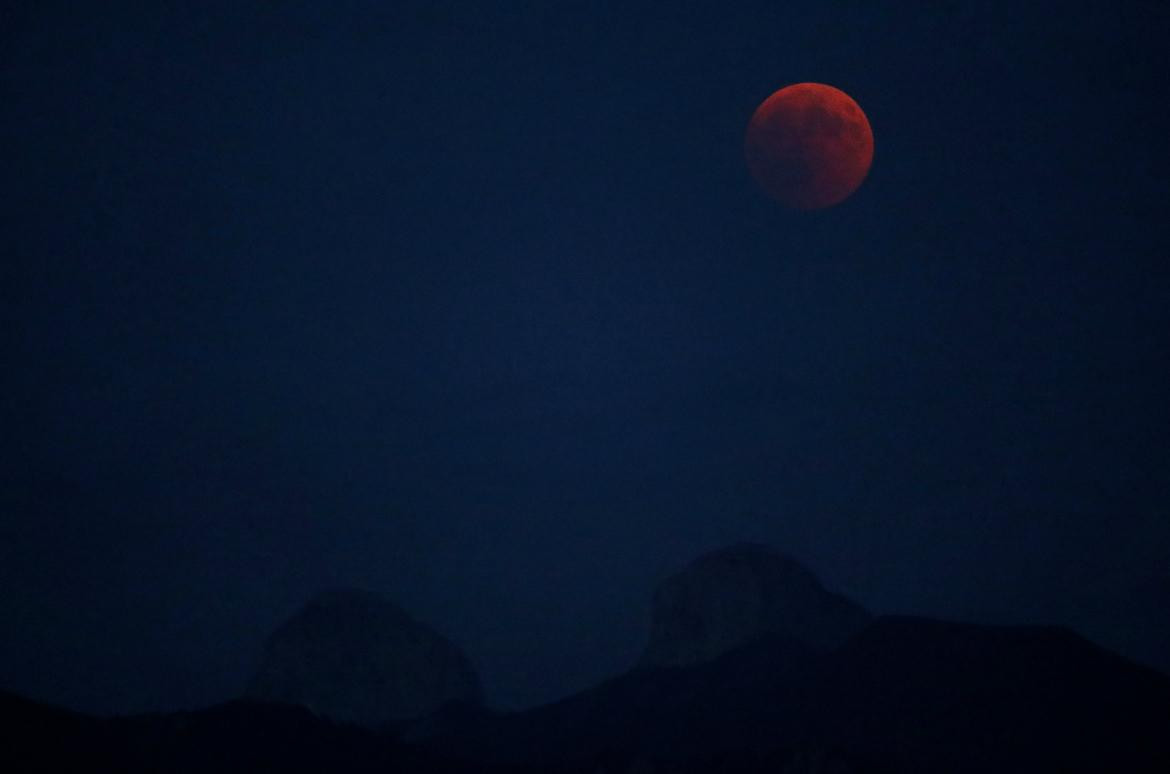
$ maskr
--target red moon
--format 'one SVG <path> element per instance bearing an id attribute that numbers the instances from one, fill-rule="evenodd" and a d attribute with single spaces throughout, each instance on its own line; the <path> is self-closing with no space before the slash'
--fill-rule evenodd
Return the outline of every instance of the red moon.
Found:
<path id="1" fill-rule="evenodd" d="M 857 103 L 842 90 L 820 83 L 799 83 L 777 90 L 756 109 L 747 127 L 745 142 L 745 156 L 750 173 L 767 193 L 785 205 L 802 210 L 820 209 L 840 203 L 859 187 L 869 171 L 873 156 L 873 135 L 867 117 Z"/>

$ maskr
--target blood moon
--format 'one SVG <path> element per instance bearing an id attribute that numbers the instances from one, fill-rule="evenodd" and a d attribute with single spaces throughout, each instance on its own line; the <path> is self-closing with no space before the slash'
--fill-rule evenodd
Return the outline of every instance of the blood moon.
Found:
<path id="1" fill-rule="evenodd" d="M 785 205 L 804 210 L 820 209 L 840 203 L 859 187 L 868 173 L 873 158 L 873 135 L 867 117 L 857 103 L 843 91 L 821 83 L 799 83 L 779 89 L 758 106 L 748 125 L 745 140 L 745 156 L 750 173 L 767 193 Z"/>

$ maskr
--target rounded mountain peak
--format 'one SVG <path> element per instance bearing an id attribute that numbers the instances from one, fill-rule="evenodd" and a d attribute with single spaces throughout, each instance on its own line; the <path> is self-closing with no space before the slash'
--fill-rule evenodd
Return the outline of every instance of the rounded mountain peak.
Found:
<path id="1" fill-rule="evenodd" d="M 456 645 L 388 599 L 372 592 L 352 589 L 335 589 L 319 594 L 273 632 L 267 640 L 260 666 L 246 693 L 250 698 L 301 705 L 335 720 L 373 727 L 429 714 L 452 702 L 481 703 L 480 682 L 469 660 Z"/>
<path id="2" fill-rule="evenodd" d="M 650 640 L 642 659 L 643 666 L 679 666 L 706 662 L 763 636 L 782 636 L 816 649 L 834 648 L 865 626 L 871 617 L 859 604 L 826 589 L 812 572 L 792 558 L 760 543 L 740 543 L 704 554 L 661 583 L 654 593 Z"/>

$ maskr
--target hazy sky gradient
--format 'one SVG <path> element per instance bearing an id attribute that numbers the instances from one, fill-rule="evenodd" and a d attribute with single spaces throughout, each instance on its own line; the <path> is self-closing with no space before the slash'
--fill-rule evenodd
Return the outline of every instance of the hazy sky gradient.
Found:
<path id="1" fill-rule="evenodd" d="M 0 686 L 92 710 L 131 710 L 215 701 L 237 689 L 268 630 L 321 588 L 344 585 L 380 590 L 460 643 L 479 666 L 493 702 L 520 706 L 562 695 L 631 665 L 644 641 L 652 584 L 698 553 L 740 539 L 771 542 L 871 608 L 990 620 L 1064 620 L 1085 601 L 1165 574 L 1169 559 L 1170 324 L 1167 9 L 1160 3 L 909 2 L 890 12 L 862 2 L 661 4 L 576 2 L 108 2 L 85 7 L 47 1 L 0 13 L 0 398 L 0 618 Z M 871 177 L 849 202 L 822 213 L 787 213 L 758 192 L 742 165 L 742 130 L 757 104 L 781 85 L 811 79 L 844 88 L 867 111 L 877 142 Z"/>

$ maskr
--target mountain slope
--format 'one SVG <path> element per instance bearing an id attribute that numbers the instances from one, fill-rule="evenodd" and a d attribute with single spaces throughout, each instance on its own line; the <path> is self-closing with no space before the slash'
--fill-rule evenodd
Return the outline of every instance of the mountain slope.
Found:
<path id="1" fill-rule="evenodd" d="M 428 719 L 399 725 L 393 733 L 340 725 L 298 707 L 236 702 L 197 712 L 99 720 L 0 695 L 0 770 L 13 771 L 221 772 L 225 771 L 456 772 L 855 772 L 914 774 L 918 772 L 1163 772 L 1170 769 L 1170 680 L 1156 671 L 1141 667 L 1060 628 L 979 626 L 905 617 L 882 617 L 834 651 L 819 651 L 789 638 L 766 636 L 718 658 L 692 667 L 640 668 L 559 702 L 520 713 L 500 714 L 472 705 L 451 705 Z"/>
<path id="2" fill-rule="evenodd" d="M 1067 630 L 1043 627 L 991 627 L 887 616 L 877 620 L 835 652 L 819 653 L 790 640 L 766 638 L 693 669 L 641 669 L 556 704 L 509 716 L 481 716 L 431 740 L 436 749 L 455 750 L 469 758 L 588 769 L 588 764 L 612 759 L 666 761 L 678 765 L 701 759 L 790 761 L 807 751 L 830 751 L 860 770 L 979 772 L 988 771 L 1160 771 L 1170 760 L 1170 680 L 1100 648 Z"/>

